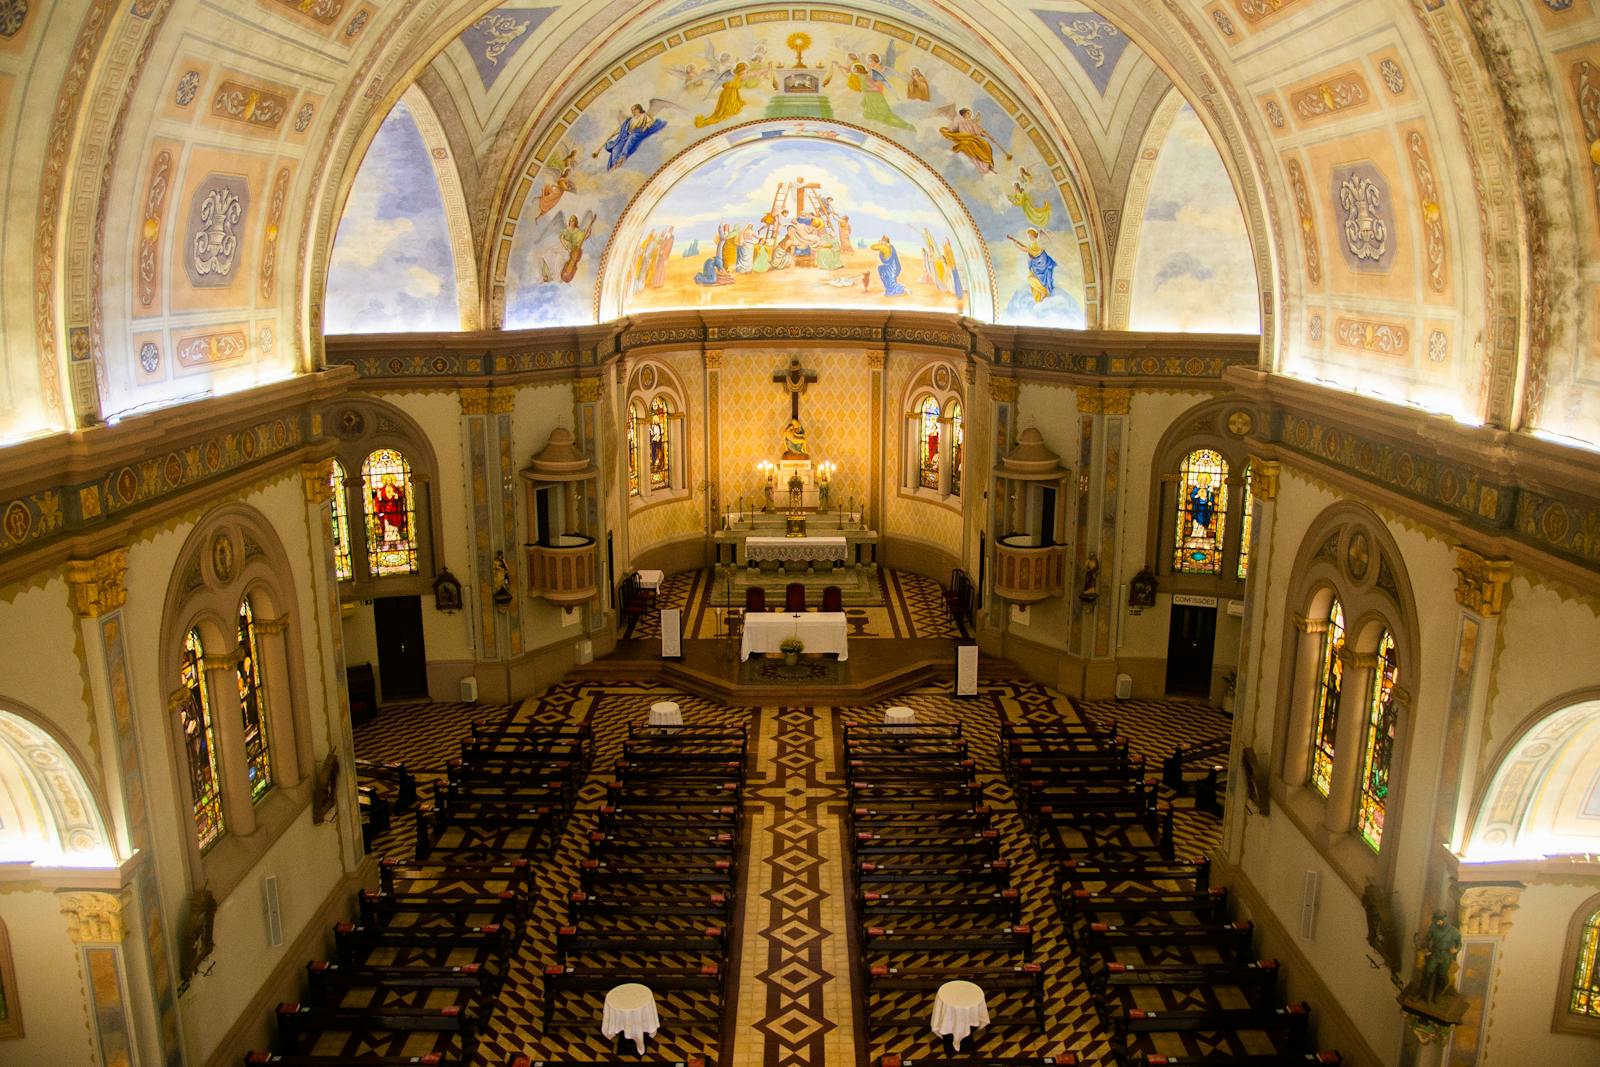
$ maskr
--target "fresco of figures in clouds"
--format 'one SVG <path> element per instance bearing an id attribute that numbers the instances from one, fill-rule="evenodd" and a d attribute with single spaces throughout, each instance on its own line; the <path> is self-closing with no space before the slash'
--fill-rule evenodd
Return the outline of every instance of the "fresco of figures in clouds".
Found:
<path id="1" fill-rule="evenodd" d="M 871 30 L 810 22 L 732 28 L 689 41 L 641 64 L 595 99 L 572 125 L 564 143 L 551 153 L 522 208 L 508 263 L 505 326 L 519 328 L 593 322 L 600 307 L 598 265 L 624 210 L 657 169 L 686 147 L 739 123 L 762 119 L 831 120 L 856 125 L 905 147 L 951 185 L 987 246 L 995 277 L 993 317 L 1004 322 L 1072 327 L 1084 326 L 1082 260 L 1065 207 L 1038 152 L 998 104 L 967 75 L 927 52 Z M 903 268 L 909 256 L 897 246 Z"/>
<path id="2" fill-rule="evenodd" d="M 1237 333 L 1259 333 L 1260 323 L 1254 260 L 1237 197 L 1216 148 L 1192 108 L 1183 104 L 1159 151 L 1138 238 L 1136 266 L 1130 305 L 1130 328 L 1138 330 Z"/>
<path id="3" fill-rule="evenodd" d="M 978 289 L 987 294 L 988 277 L 981 259 L 974 265 L 957 249 L 971 246 L 952 237 L 951 219 L 902 171 L 851 144 L 866 137 L 857 131 L 821 129 L 849 137 L 789 136 L 788 124 L 777 124 L 768 137 L 756 135 L 702 164 L 676 182 L 639 222 L 630 220 L 609 253 L 606 271 L 622 304 L 619 313 L 713 306 L 858 306 L 911 308 L 967 314 L 972 306 L 974 272 L 981 272 Z M 602 300 L 602 317 L 612 309 Z"/>
<path id="4" fill-rule="evenodd" d="M 452 331 L 461 328 L 453 259 L 441 194 L 426 146 L 407 106 L 398 102 L 378 131 L 361 164 L 341 218 L 328 271 L 324 316 L 326 334 L 416 331 Z"/>

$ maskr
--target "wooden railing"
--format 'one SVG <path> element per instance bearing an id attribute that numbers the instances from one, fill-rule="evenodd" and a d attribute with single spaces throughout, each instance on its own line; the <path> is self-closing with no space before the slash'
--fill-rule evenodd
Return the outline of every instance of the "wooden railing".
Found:
<path id="1" fill-rule="evenodd" d="M 576 534 L 557 535 L 551 543 L 526 545 L 530 593 L 562 606 L 576 605 L 592 599 L 598 592 L 595 563 L 596 541 L 592 537 Z"/>
<path id="2" fill-rule="evenodd" d="M 1034 538 L 1021 534 L 1011 534 L 996 541 L 994 592 L 1001 598 L 1012 602 L 1029 604 L 1063 594 L 1066 568 L 1066 545 L 1039 545 Z"/>

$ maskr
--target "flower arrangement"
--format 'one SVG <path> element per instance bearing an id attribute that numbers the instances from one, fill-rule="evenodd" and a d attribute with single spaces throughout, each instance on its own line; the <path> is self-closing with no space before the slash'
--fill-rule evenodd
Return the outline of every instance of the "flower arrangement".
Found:
<path id="1" fill-rule="evenodd" d="M 797 654 L 803 651 L 804 647 L 803 642 L 800 638 L 792 636 L 784 639 L 780 644 L 779 647 L 782 652 L 786 654 Z"/>

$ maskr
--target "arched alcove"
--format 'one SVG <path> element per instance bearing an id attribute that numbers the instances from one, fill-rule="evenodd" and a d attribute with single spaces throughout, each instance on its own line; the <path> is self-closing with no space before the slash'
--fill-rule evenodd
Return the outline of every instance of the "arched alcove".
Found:
<path id="1" fill-rule="evenodd" d="M 120 862 L 102 809 L 70 750 L 42 726 L 0 702 L 0 871 L 12 864 L 29 864 L 35 867 L 115 867 Z"/>
<path id="2" fill-rule="evenodd" d="M 1539 859 L 1549 856 L 1600 853 L 1600 695 L 1591 695 L 1539 716 L 1513 740 L 1495 764 L 1490 782 L 1477 808 L 1463 859 L 1468 863 Z"/>

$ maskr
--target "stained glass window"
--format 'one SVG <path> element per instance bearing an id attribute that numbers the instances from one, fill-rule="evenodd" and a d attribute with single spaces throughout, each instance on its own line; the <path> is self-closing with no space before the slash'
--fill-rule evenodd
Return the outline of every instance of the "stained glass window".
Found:
<path id="1" fill-rule="evenodd" d="M 1363 840 L 1376 852 L 1380 849 L 1384 827 L 1395 732 L 1394 686 L 1398 680 L 1395 645 L 1391 632 L 1385 630 L 1380 639 L 1362 758 L 1361 786 L 1356 826 Z"/>
<path id="2" fill-rule="evenodd" d="M 644 420 L 643 412 L 637 404 L 630 404 L 626 421 L 629 487 L 630 496 L 640 496 L 640 477 L 639 424 Z"/>
<path id="3" fill-rule="evenodd" d="M 962 470 L 962 455 L 964 440 L 964 425 L 962 408 L 958 402 L 951 401 L 949 407 L 951 426 L 951 448 L 949 494 L 956 496 L 960 496 L 960 482 Z"/>
<path id="4" fill-rule="evenodd" d="M 1580 938 L 1575 971 L 1573 976 L 1569 1009 L 1572 1013 L 1600 1019 L 1600 909 L 1596 909 L 1585 921 Z"/>
<path id="5" fill-rule="evenodd" d="M 251 602 L 247 595 L 241 604 L 238 619 L 238 638 L 242 657 L 236 665 L 239 699 L 243 722 L 243 733 L 247 772 L 252 801 L 259 801 L 272 786 L 270 746 L 268 731 L 266 695 L 263 680 L 258 638 Z"/>
<path id="6" fill-rule="evenodd" d="M 214 733 L 205 677 L 203 645 L 198 631 L 192 628 L 186 636 L 181 671 L 181 680 L 188 697 L 183 703 L 180 715 L 189 770 L 194 819 L 200 848 L 205 851 L 219 840 L 225 829 Z"/>
<path id="7" fill-rule="evenodd" d="M 651 401 L 648 431 L 650 454 L 650 487 L 652 491 L 666 490 L 670 485 L 671 461 L 670 422 L 671 410 L 669 402 L 662 396 L 657 396 Z"/>
<path id="8" fill-rule="evenodd" d="M 1336 598 L 1332 605 L 1323 644 L 1321 672 L 1317 693 L 1312 736 L 1311 784 L 1323 797 L 1330 793 L 1341 689 L 1343 665 L 1339 657 L 1344 645 L 1344 620 L 1340 603 Z"/>
<path id="9" fill-rule="evenodd" d="M 366 492 L 365 508 L 369 569 L 373 577 L 418 573 L 417 548 L 414 535 L 415 505 L 410 464 L 398 450 L 383 448 L 370 454 L 364 464 L 362 476 Z"/>
<path id="10" fill-rule="evenodd" d="M 1241 524 L 1241 537 L 1237 577 L 1242 580 L 1248 577 L 1249 554 L 1253 527 L 1253 496 L 1251 486 L 1253 464 L 1247 463 L 1243 471 L 1243 508 Z"/>
<path id="11" fill-rule="evenodd" d="M 918 427 L 919 483 L 921 487 L 938 490 L 939 486 L 940 457 L 939 452 L 939 422 L 941 411 L 937 401 L 930 395 L 923 398 L 917 410 L 919 416 Z"/>
<path id="12" fill-rule="evenodd" d="M 330 477 L 331 501 L 331 523 L 337 579 L 343 581 L 353 579 L 353 569 L 350 545 L 348 507 L 345 483 L 345 470 L 336 459 L 332 465 Z"/>
<path id="13" fill-rule="evenodd" d="M 1216 574 L 1221 572 L 1221 549 L 1227 505 L 1227 463 L 1220 453 L 1209 449 L 1198 449 L 1185 456 L 1180 467 L 1178 507 L 1176 513 L 1175 549 L 1174 569 L 1182 573 Z"/>

